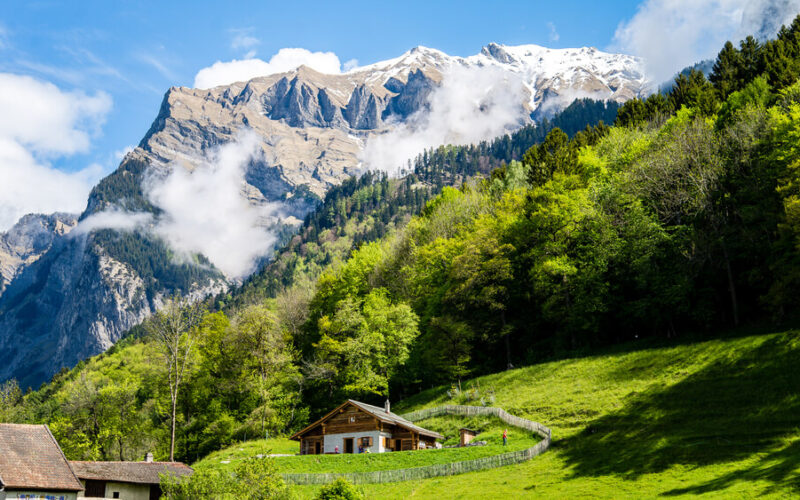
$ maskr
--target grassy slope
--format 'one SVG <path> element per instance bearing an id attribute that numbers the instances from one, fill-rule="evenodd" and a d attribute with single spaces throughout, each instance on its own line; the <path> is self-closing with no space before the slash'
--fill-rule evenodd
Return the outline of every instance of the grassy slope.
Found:
<path id="1" fill-rule="evenodd" d="M 552 427 L 554 442 L 551 450 L 530 462 L 498 469 L 424 481 L 362 486 L 368 498 L 472 498 L 487 494 L 494 497 L 593 498 L 645 498 L 703 494 L 711 497 L 744 498 L 759 496 L 794 497 L 800 494 L 800 333 L 793 332 L 725 339 L 667 347 L 625 346 L 603 355 L 557 361 L 477 378 L 482 389 L 494 388 L 497 406 Z M 398 412 L 451 403 L 442 388 L 429 390 L 395 406 Z M 294 487 L 301 497 L 312 496 L 317 487 Z"/>
<path id="2" fill-rule="evenodd" d="M 539 439 L 530 434 L 512 429 L 510 435 L 517 438 L 509 446 L 503 447 L 501 438 L 503 425 L 499 419 L 471 419 L 466 421 L 456 418 L 447 417 L 431 419 L 419 422 L 422 426 L 441 433 L 447 437 L 445 444 L 453 444 L 458 442 L 458 427 L 465 425 L 481 432 L 476 439 L 487 441 L 487 446 L 475 447 L 373 454 L 312 455 L 274 458 L 278 471 L 286 473 L 355 472 L 400 469 L 475 459 L 511 451 L 517 451 L 535 445 Z M 210 455 L 194 465 L 195 469 L 210 468 L 233 468 L 237 460 L 267 453 L 298 453 L 299 443 L 283 438 L 250 441 L 232 446 Z"/>

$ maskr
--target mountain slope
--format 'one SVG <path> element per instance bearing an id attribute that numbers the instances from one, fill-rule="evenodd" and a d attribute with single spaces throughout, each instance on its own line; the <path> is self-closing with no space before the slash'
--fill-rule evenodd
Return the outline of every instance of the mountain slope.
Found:
<path id="1" fill-rule="evenodd" d="M 117 170 L 98 184 L 90 195 L 85 212 L 79 218 L 84 229 L 53 243 L 53 248 L 18 274 L 0 299 L 0 348 L 13 353 L 12 361 L 0 367 L 0 380 L 17 377 L 24 386 L 39 384 L 60 369 L 108 348 L 127 330 L 159 307 L 166 295 L 178 292 L 200 297 L 219 293 L 243 276 L 222 265 L 204 247 L 235 223 L 249 225 L 245 238 L 221 242 L 218 254 L 252 245 L 252 234 L 262 239 L 261 255 L 247 254 L 249 261 L 237 263 L 236 270 L 252 271 L 271 250 L 266 243 L 279 241 L 278 235 L 290 233 L 317 204 L 327 190 L 363 169 L 361 153 L 372 138 L 385 137 L 402 126 L 411 133 L 431 110 L 430 103 L 436 93 L 446 90 L 446 76 L 456 68 L 471 71 L 492 71 L 492 78 L 517 78 L 523 89 L 519 102 L 507 103 L 520 111 L 520 120 L 507 122 L 505 126 L 517 128 L 530 121 L 528 116 L 546 105 L 577 94 L 621 101 L 648 89 L 637 59 L 627 56 L 603 53 L 592 49 L 550 50 L 534 46 L 508 47 L 491 44 L 475 57 L 459 58 L 419 46 L 396 59 L 329 76 L 304 67 L 288 72 L 206 90 L 178 87 L 168 90 L 155 121 L 139 145 L 125 157 Z M 191 213 L 191 203 L 183 203 L 168 192 L 160 197 L 153 194 L 168 183 L 195 179 L 194 175 L 175 176 L 176 172 L 207 172 L 219 166 L 219 146 L 238 144 L 245 129 L 254 137 L 252 150 L 244 161 L 238 192 L 241 210 L 250 210 L 246 223 L 236 210 L 215 214 L 215 224 L 205 228 L 195 219 L 188 245 L 172 214 L 162 203 L 175 199 L 172 208 Z M 194 193 L 193 204 L 205 205 L 201 194 Z M 491 101 L 480 104 L 481 110 L 493 107 Z"/>
<path id="2" fill-rule="evenodd" d="M 0 234 L 0 296 L 4 292 L 7 285 L 26 267 L 33 263 L 50 248 L 56 238 L 69 232 L 77 223 L 77 217 L 70 214 L 56 213 L 50 215 L 30 214 L 23 217 L 12 227 L 7 231 Z"/>

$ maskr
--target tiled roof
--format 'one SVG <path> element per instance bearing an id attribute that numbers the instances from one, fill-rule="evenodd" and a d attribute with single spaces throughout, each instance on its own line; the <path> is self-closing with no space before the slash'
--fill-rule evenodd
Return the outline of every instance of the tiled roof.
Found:
<path id="1" fill-rule="evenodd" d="M 394 413 L 386 412 L 384 408 L 382 408 L 353 400 L 347 400 L 351 403 L 366 412 L 385 422 L 392 423 L 426 436 L 434 437 L 436 439 L 442 439 L 445 437 L 440 434 L 420 427 Z"/>
<path id="2" fill-rule="evenodd" d="M 0 482 L 5 489 L 22 489 L 68 491 L 81 491 L 83 487 L 74 473 L 55 439 L 46 425 L 0 424 Z"/>
<path id="3" fill-rule="evenodd" d="M 98 480 L 133 483 L 156 484 L 160 482 L 159 474 L 171 474 L 179 477 L 192 474 L 193 470 L 188 466 L 180 462 L 114 462 L 70 461 L 75 474 L 81 479 Z"/>
<path id="4" fill-rule="evenodd" d="M 351 404 L 381 421 L 385 423 L 393 424 L 435 439 L 444 439 L 442 435 L 415 425 L 409 421 L 393 413 L 384 411 L 385 409 L 350 399 L 345 402 L 318 420 L 292 435 L 289 439 L 299 440 L 301 436 L 327 419 L 346 405 Z"/>

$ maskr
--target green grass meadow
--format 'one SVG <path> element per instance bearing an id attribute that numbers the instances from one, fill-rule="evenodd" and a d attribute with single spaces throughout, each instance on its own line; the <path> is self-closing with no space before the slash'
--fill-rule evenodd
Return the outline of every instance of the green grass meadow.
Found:
<path id="1" fill-rule="evenodd" d="M 701 496 L 705 498 L 800 498 L 800 333 L 791 332 L 739 337 L 661 347 L 641 343 L 619 347 L 605 354 L 545 363 L 482 377 L 474 382 L 482 388 L 495 390 L 496 406 L 551 427 L 554 440 L 550 450 L 526 463 L 491 470 L 413 482 L 361 485 L 367 498 L 589 498 L 664 498 Z M 397 413 L 452 403 L 443 388 L 429 390 L 396 405 Z M 293 486 L 300 498 L 314 497 L 318 486 Z"/>
<path id="2" fill-rule="evenodd" d="M 411 482 L 360 485 L 367 498 L 479 498 L 485 496 L 512 498 L 663 498 L 700 496 L 707 498 L 800 498 L 800 332 L 790 332 L 736 337 L 664 347 L 645 342 L 621 346 L 603 354 L 560 360 L 481 377 L 463 385 L 494 393 L 495 404 L 513 414 L 543 423 L 552 429 L 553 443 L 549 451 L 526 463 L 462 475 Z M 449 416 L 428 419 L 418 424 L 444 434 L 446 444 L 455 444 L 459 427 L 475 428 L 488 446 L 379 454 L 277 457 L 275 462 L 280 472 L 350 472 L 397 469 L 465 460 L 526 448 L 538 442 L 536 437 L 515 428 L 509 428 L 509 447 L 503 448 L 500 436 L 505 424 L 494 418 Z M 234 467 L 237 460 L 265 453 L 297 453 L 298 443 L 282 437 L 236 444 L 206 457 L 193 467 Z M 461 402 L 450 399 L 445 387 L 428 390 L 395 405 L 396 413 Z M 318 486 L 292 486 L 299 498 L 313 498 Z"/>

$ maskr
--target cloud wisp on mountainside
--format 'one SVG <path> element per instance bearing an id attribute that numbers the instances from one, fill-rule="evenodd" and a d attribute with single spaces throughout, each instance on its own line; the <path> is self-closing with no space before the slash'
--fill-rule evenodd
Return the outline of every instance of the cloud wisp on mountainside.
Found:
<path id="1" fill-rule="evenodd" d="M 253 271 L 259 258 L 267 254 L 272 249 L 277 237 L 265 228 L 265 222 L 280 211 L 279 203 L 250 203 L 244 193 L 246 168 L 258 151 L 259 138 L 252 131 L 242 130 L 236 141 L 214 148 L 192 172 L 180 167 L 173 167 L 164 177 L 153 171 L 144 182 L 145 193 L 152 203 L 163 211 L 153 230 L 177 251 L 184 254 L 201 253 L 227 276 L 233 278 L 244 278 Z"/>
<path id="2" fill-rule="evenodd" d="M 241 279 L 252 273 L 259 259 L 270 252 L 276 241 L 276 235 L 266 228 L 267 222 L 280 213 L 280 203 L 249 203 L 245 191 L 245 173 L 250 162 L 258 152 L 259 137 L 247 129 L 240 131 L 236 140 L 213 149 L 190 171 L 180 165 L 148 170 L 143 183 L 144 194 L 152 204 L 162 210 L 158 217 L 142 212 L 128 212 L 117 209 L 111 209 L 96 213 L 83 220 L 72 233 L 81 236 L 98 229 L 112 229 L 120 231 L 142 231 L 151 232 L 166 241 L 176 253 L 176 258 L 182 262 L 194 262 L 192 255 L 203 254 L 230 279 Z"/>
<path id="3" fill-rule="evenodd" d="M 364 170 L 380 170 L 396 176 L 402 168 L 406 168 L 408 160 L 423 152 L 427 148 L 449 144 L 468 144 L 490 139 L 520 127 L 529 120 L 521 104 L 524 100 L 524 85 L 521 78 L 493 67 L 464 67 L 454 66 L 444 73 L 441 84 L 431 93 L 425 105 L 405 122 L 399 124 L 388 132 L 368 138 L 360 157 Z"/>

